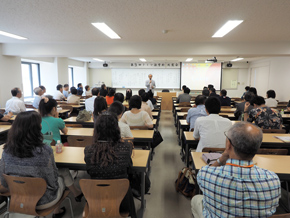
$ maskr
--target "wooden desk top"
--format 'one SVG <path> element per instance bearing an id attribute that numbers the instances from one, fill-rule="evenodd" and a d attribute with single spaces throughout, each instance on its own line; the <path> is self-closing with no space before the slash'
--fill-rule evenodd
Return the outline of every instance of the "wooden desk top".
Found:
<path id="1" fill-rule="evenodd" d="M 189 125 L 185 119 L 181 119 L 180 120 L 179 119 L 180 125 L 185 126 L 187 125 L 188 127 Z M 231 121 L 232 123 L 233 126 L 235 123 L 241 122 L 239 121 Z"/>
<path id="2" fill-rule="evenodd" d="M 284 114 L 283 113 L 282 118 L 290 118 L 290 114 Z"/>
<path id="3" fill-rule="evenodd" d="M 9 130 L 11 127 L 11 125 L 0 125 L 0 133 L 2 133 Z"/>
<path id="4" fill-rule="evenodd" d="M 153 139 L 154 130 L 131 130 L 132 133 L 134 138 L 142 138 Z"/>
<path id="5" fill-rule="evenodd" d="M 69 118 L 62 120 L 66 123 L 76 123 L 77 121 L 76 122 L 76 117 L 69 117 Z M 88 121 L 85 121 L 85 123 L 94 123 L 94 122 L 92 118 Z M 153 119 L 153 125 L 156 125 L 157 120 L 155 119 Z"/>
<path id="6" fill-rule="evenodd" d="M 230 113 L 234 113 L 236 110 L 236 108 L 221 108 L 221 112 Z"/>
<path id="7" fill-rule="evenodd" d="M 253 162 L 257 164 L 260 168 L 263 168 L 274 172 L 278 174 L 290 174 L 290 167 L 289 169 L 290 161 L 290 156 L 286 155 L 255 155 L 254 159 L 253 157 Z M 196 169 L 200 169 L 202 167 L 206 165 L 206 164 L 202 159 L 202 153 L 204 152 L 191 152 L 191 153 Z"/>
<path id="8" fill-rule="evenodd" d="M 158 116 L 158 112 L 152 111 L 152 116 Z"/>
<path id="9" fill-rule="evenodd" d="M 74 108 L 84 108 L 86 106 L 82 105 L 68 105 L 71 106 Z"/>
<path id="10" fill-rule="evenodd" d="M 235 117 L 233 113 L 221 113 L 218 115 L 226 115 L 230 118 L 234 118 Z M 177 116 L 180 117 L 184 117 L 182 116 L 187 115 L 187 112 L 177 112 Z M 289 117 L 290 119 L 290 116 Z"/>

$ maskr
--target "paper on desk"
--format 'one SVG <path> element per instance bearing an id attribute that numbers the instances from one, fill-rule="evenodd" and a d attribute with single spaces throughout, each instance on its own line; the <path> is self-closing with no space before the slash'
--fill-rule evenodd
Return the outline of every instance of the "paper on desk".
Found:
<path id="1" fill-rule="evenodd" d="M 284 142 L 290 142 L 290 137 L 286 136 L 273 136 L 278 139 L 279 139 Z"/>

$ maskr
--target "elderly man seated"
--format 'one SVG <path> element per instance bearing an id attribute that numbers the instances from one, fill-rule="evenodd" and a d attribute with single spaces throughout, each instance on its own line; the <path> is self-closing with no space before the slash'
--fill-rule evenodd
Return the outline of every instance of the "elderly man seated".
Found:
<path id="1" fill-rule="evenodd" d="M 261 129 L 250 123 L 242 122 L 236 124 L 225 133 L 226 138 L 226 149 L 222 155 L 213 165 L 202 167 L 197 175 L 197 182 L 204 195 L 195 195 L 191 202 L 192 212 L 195 218 L 202 217 L 268 217 L 273 215 L 278 207 L 281 194 L 280 182 L 278 177 L 275 173 L 265 169 L 262 169 L 255 165 L 252 160 L 260 147 L 263 136 Z"/>

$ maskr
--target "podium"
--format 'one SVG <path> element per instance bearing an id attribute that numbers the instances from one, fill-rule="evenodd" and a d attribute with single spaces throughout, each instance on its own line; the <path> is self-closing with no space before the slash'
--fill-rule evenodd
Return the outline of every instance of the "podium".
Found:
<path id="1" fill-rule="evenodd" d="M 170 110 L 174 109 L 172 107 L 172 97 L 176 96 L 176 92 L 157 92 L 157 96 L 161 96 L 162 97 L 161 106 L 161 110 Z"/>

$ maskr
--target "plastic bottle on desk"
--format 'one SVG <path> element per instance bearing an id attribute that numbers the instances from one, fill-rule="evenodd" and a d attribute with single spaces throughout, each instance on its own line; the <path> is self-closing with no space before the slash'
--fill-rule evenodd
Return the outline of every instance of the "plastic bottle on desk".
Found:
<path id="1" fill-rule="evenodd" d="M 282 108 L 280 114 L 283 115 L 284 115 L 284 110 Z"/>
<path id="2" fill-rule="evenodd" d="M 61 140 L 58 140 L 56 146 L 55 144 L 56 149 L 56 153 L 61 153 L 62 152 L 62 148 L 63 144 L 59 141 Z"/>

